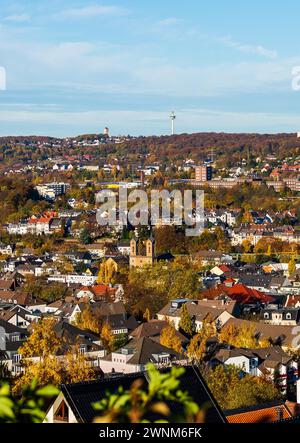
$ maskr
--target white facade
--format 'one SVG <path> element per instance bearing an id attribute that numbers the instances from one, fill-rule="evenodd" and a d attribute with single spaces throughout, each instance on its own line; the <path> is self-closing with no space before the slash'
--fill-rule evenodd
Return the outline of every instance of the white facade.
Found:
<path id="1" fill-rule="evenodd" d="M 58 282 L 69 284 L 79 284 L 83 286 L 91 286 L 95 284 L 97 280 L 97 276 L 85 275 L 72 274 L 68 275 L 63 275 L 57 274 L 59 275 L 55 275 L 48 277 L 47 281 Z"/>

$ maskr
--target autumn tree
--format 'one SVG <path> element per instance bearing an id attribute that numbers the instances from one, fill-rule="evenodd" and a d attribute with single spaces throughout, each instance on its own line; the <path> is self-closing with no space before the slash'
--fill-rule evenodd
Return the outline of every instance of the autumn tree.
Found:
<path id="1" fill-rule="evenodd" d="M 206 355 L 207 349 L 207 340 L 212 337 L 216 335 L 216 327 L 210 314 L 209 313 L 203 321 L 201 329 L 198 334 L 195 335 L 190 341 L 187 351 L 188 357 L 194 360 L 199 361 L 203 360 Z"/>
<path id="2" fill-rule="evenodd" d="M 189 314 L 187 307 L 187 306 L 186 302 L 182 307 L 181 309 L 181 313 L 179 325 L 179 329 L 188 336 L 190 336 L 191 337 L 195 331 L 195 329 L 193 321 L 190 315 Z"/>
<path id="3" fill-rule="evenodd" d="M 113 277 L 115 273 L 115 267 L 113 263 L 114 262 L 108 262 L 110 261 L 106 260 L 101 263 L 99 270 L 97 281 L 97 283 L 108 284 L 112 283 Z"/>
<path id="4" fill-rule="evenodd" d="M 209 387 L 221 408 L 224 409 L 233 409 L 242 408 L 270 402 L 277 400 L 281 400 L 282 396 L 279 390 L 275 387 L 273 382 L 262 377 L 256 377 L 249 375 L 241 376 L 241 370 L 237 367 L 229 365 L 224 366 L 220 364 L 214 369 L 207 369 L 203 371 L 203 374 Z"/>
<path id="5" fill-rule="evenodd" d="M 143 315 L 143 320 L 146 320 L 144 321 L 149 322 L 151 319 L 151 314 L 149 308 L 146 308 L 146 309 Z"/>
<path id="6" fill-rule="evenodd" d="M 77 314 L 74 323 L 74 325 L 81 329 L 91 331 L 98 334 L 100 331 L 100 323 L 96 316 L 94 315 L 90 306 L 85 307 L 83 311 Z"/>
<path id="7" fill-rule="evenodd" d="M 100 336 L 102 343 L 103 347 L 107 350 L 110 351 L 113 349 L 113 346 L 115 338 L 110 325 L 106 322 L 105 322 L 102 327 Z"/>
<path id="8" fill-rule="evenodd" d="M 160 337 L 160 344 L 168 348 L 172 349 L 176 352 L 180 353 L 182 349 L 180 338 L 178 336 L 174 327 L 175 326 L 170 325 L 162 329 Z"/>
<path id="9" fill-rule="evenodd" d="M 288 271 L 290 277 L 296 270 L 296 262 L 295 258 L 291 258 L 288 264 Z"/>
<path id="10" fill-rule="evenodd" d="M 241 325 L 241 327 L 238 327 L 233 324 L 230 324 L 222 328 L 219 334 L 219 342 L 226 343 L 232 346 L 239 347 L 250 348 L 254 348 L 258 346 L 258 340 L 255 336 L 255 331 L 254 326 L 245 324 Z"/>
<path id="11" fill-rule="evenodd" d="M 21 362 L 24 372 L 16 380 L 14 387 L 14 393 L 20 393 L 24 385 L 30 385 L 34 379 L 40 387 L 50 384 L 57 386 L 63 383 L 77 382 L 90 379 L 94 377 L 94 372 L 84 355 L 79 352 L 79 346 L 71 347 L 64 356 L 59 356 L 59 351 L 66 344 L 65 340 L 60 339 L 56 334 L 54 328 L 56 321 L 51 319 L 44 319 L 35 325 L 32 333 L 28 339 L 18 351 L 22 356 Z"/>
<path id="12" fill-rule="evenodd" d="M 62 382 L 61 365 L 57 360 L 56 355 L 62 343 L 55 333 L 53 328 L 55 323 L 55 319 L 45 319 L 34 325 L 34 332 L 29 337 L 27 341 L 22 345 L 19 351 L 22 357 L 21 361 L 24 371 L 20 377 L 16 381 L 14 387 L 14 392 L 20 392 L 23 385 L 29 385 L 35 378 L 37 381 L 39 386 L 44 386 L 50 383 L 57 386 Z"/>
<path id="13" fill-rule="evenodd" d="M 95 371 L 89 364 L 85 355 L 79 351 L 79 346 L 77 345 L 75 349 L 71 349 L 67 352 L 64 363 L 63 367 L 64 375 L 64 383 L 77 383 L 88 380 L 91 380 L 95 378 Z"/>

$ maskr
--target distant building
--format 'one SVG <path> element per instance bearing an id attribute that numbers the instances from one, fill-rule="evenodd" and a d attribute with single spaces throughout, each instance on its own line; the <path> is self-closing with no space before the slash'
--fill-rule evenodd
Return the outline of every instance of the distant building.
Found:
<path id="1" fill-rule="evenodd" d="M 43 184 L 36 186 L 36 188 L 40 196 L 48 200 L 54 200 L 57 196 L 65 194 L 66 190 L 69 185 L 66 183 L 60 183 L 55 182 L 51 183 Z"/>
<path id="2" fill-rule="evenodd" d="M 212 179 L 212 166 L 207 165 L 203 165 L 201 166 L 196 166 L 195 169 L 195 180 L 200 181 L 211 181 Z"/>
<path id="3" fill-rule="evenodd" d="M 103 131 L 103 135 L 109 136 L 109 128 L 107 127 L 105 127 Z"/>
<path id="4" fill-rule="evenodd" d="M 140 268 L 144 266 L 151 265 L 153 264 L 154 260 L 154 255 L 155 243 L 153 239 L 149 239 L 145 241 L 145 253 L 141 250 L 143 245 L 137 240 L 136 239 L 132 239 L 130 243 L 130 267 L 138 267 Z"/>

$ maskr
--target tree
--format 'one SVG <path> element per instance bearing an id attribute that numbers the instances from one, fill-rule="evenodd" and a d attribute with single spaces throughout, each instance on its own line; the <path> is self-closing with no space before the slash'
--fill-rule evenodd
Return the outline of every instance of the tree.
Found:
<path id="1" fill-rule="evenodd" d="M 149 322 L 151 319 L 151 314 L 149 308 L 146 308 L 146 309 L 143 315 L 143 319 L 147 322 Z"/>
<path id="2" fill-rule="evenodd" d="M 89 365 L 85 356 L 85 355 L 79 352 L 79 346 L 76 346 L 76 348 L 67 352 L 66 356 L 66 360 L 64 364 L 65 375 L 64 380 L 65 383 L 76 383 L 84 381 L 91 380 L 95 378 L 95 372 L 93 368 Z"/>
<path id="3" fill-rule="evenodd" d="M 194 336 L 191 340 L 187 349 L 187 353 L 189 358 L 193 360 L 199 361 L 203 360 L 206 355 L 207 349 L 207 340 L 212 337 L 216 335 L 216 327 L 210 314 L 209 313 L 203 321 L 202 327 L 199 333 Z"/>
<path id="4" fill-rule="evenodd" d="M 101 263 L 98 275 L 97 282 L 98 283 L 106 284 L 107 285 L 112 283 L 113 277 L 116 271 L 114 263 L 111 261 L 110 263 L 107 259 Z"/>
<path id="5" fill-rule="evenodd" d="M 160 337 L 160 344 L 168 348 L 173 349 L 176 353 L 181 353 L 182 349 L 182 347 L 180 339 L 177 334 L 176 329 L 171 325 L 168 326 L 162 329 Z"/>
<path id="6" fill-rule="evenodd" d="M 252 251 L 253 247 L 251 241 L 249 239 L 245 239 L 244 241 L 243 239 L 242 246 L 243 248 L 245 253 L 250 253 Z"/>
<path id="7" fill-rule="evenodd" d="M 291 276 L 296 270 L 296 262 L 295 258 L 291 258 L 291 259 L 288 264 L 288 268 L 289 276 Z"/>
<path id="8" fill-rule="evenodd" d="M 31 384 L 34 379 L 37 380 L 38 386 L 44 386 L 48 384 L 58 385 L 62 382 L 61 371 L 61 364 L 56 360 L 56 355 L 62 343 L 60 339 L 56 335 L 53 329 L 55 323 L 55 319 L 44 319 L 36 324 L 33 332 L 21 347 L 19 351 L 22 357 L 21 361 L 24 371 L 20 377 L 16 381 L 14 387 L 14 392 L 19 392 L 22 390 L 22 386 Z"/>
<path id="9" fill-rule="evenodd" d="M 101 340 L 103 345 L 106 350 L 111 351 L 113 348 L 114 341 L 115 339 L 112 330 L 111 326 L 106 322 L 105 322 L 102 327 L 101 334 L 100 333 Z"/>
<path id="10" fill-rule="evenodd" d="M 186 303 L 182 305 L 181 312 L 181 313 L 179 325 L 179 329 L 184 333 L 191 337 L 193 334 L 195 330 L 193 322 L 191 317 L 188 312 L 187 308 L 187 304 Z"/>
<path id="11" fill-rule="evenodd" d="M 14 392 L 18 394 L 22 391 L 22 387 L 31 384 L 35 379 L 38 386 L 41 387 L 51 384 L 55 386 L 68 382 L 82 381 L 93 377 L 94 371 L 88 365 L 84 355 L 79 353 L 78 346 L 72 350 L 70 349 L 63 358 L 58 358 L 58 353 L 65 341 L 58 338 L 53 328 L 56 322 L 55 319 L 44 319 L 34 326 L 34 331 L 18 351 L 22 356 L 21 363 L 24 371 L 18 379 L 17 377 L 14 387 Z"/>
<path id="12" fill-rule="evenodd" d="M 229 345 L 237 347 L 252 348 L 258 347 L 258 340 L 255 336 L 255 331 L 254 326 L 245 324 L 238 328 L 234 324 L 230 324 L 230 325 L 223 327 L 219 335 L 219 342 L 230 344 Z"/>
<path id="13" fill-rule="evenodd" d="M 112 351 L 114 351 L 119 349 L 126 345 L 128 338 L 126 334 L 124 333 L 115 335 L 112 343 Z"/>
<path id="14" fill-rule="evenodd" d="M 80 234 L 80 242 L 84 245 L 90 244 L 91 242 L 91 237 L 87 228 L 83 228 Z"/>
<path id="15" fill-rule="evenodd" d="M 100 331 L 100 325 L 98 320 L 94 314 L 93 313 L 90 306 L 88 306 L 81 312 L 76 315 L 76 319 L 74 323 L 74 325 L 81 329 L 86 330 L 88 330 L 94 332 L 98 334 Z"/>
<path id="16" fill-rule="evenodd" d="M 10 384 L 6 382 L 0 384 L 0 423 L 42 423 L 45 417 L 45 409 L 50 399 L 59 394 L 59 390 L 55 387 L 50 385 L 38 389 L 36 379 L 29 385 L 23 385 L 22 390 L 22 395 L 17 397 L 13 396 L 11 390 Z"/>
<path id="17" fill-rule="evenodd" d="M 212 393 L 222 409 L 234 409 L 247 407 L 270 402 L 277 400 L 281 400 L 282 396 L 280 392 L 275 386 L 273 382 L 262 377 L 256 377 L 249 375 L 242 376 L 241 369 L 231 365 L 225 366 L 220 364 L 214 369 L 207 369 L 203 374 Z"/>
<path id="18" fill-rule="evenodd" d="M 55 327 L 56 321 L 54 318 L 46 318 L 35 324 L 34 324 L 32 333 L 19 350 L 19 353 L 22 355 L 23 359 L 26 358 L 38 357 L 41 359 L 50 355 L 55 355 L 61 346 L 62 342 L 57 336 L 53 328 Z"/>

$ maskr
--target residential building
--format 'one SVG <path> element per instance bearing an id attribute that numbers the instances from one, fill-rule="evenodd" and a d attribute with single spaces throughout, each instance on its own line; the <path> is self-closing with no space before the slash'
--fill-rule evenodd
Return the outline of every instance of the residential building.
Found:
<path id="1" fill-rule="evenodd" d="M 145 371 L 147 363 L 151 362 L 160 367 L 164 367 L 168 366 L 172 363 L 184 362 L 184 357 L 173 350 L 166 347 L 147 337 L 143 337 L 139 339 L 132 339 L 122 348 L 109 354 L 100 360 L 100 368 L 105 373 L 132 373 Z"/>
<path id="2" fill-rule="evenodd" d="M 142 389 L 147 389 L 149 380 L 145 372 L 120 375 L 106 376 L 99 380 L 89 381 L 67 385 L 62 384 L 60 392 L 50 405 L 46 414 L 45 423 L 92 423 L 97 415 L 97 411 L 91 407 L 91 402 L 97 402 L 102 400 L 106 396 L 106 392 L 115 392 L 120 386 L 125 391 L 129 389 L 136 380 L 141 380 L 142 384 Z M 198 404 L 201 410 L 205 408 L 206 414 L 205 419 L 206 423 L 225 423 L 226 421 L 224 414 L 208 389 L 205 381 L 197 368 L 193 367 L 186 367 L 185 372 L 180 378 L 180 389 L 189 393 L 194 402 Z M 164 369 L 167 373 L 170 369 Z"/>

